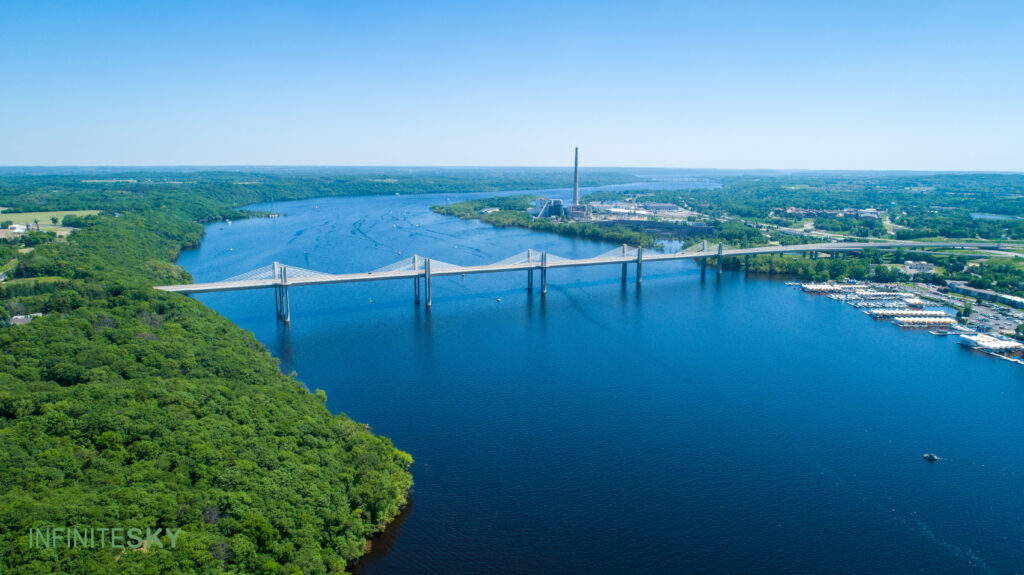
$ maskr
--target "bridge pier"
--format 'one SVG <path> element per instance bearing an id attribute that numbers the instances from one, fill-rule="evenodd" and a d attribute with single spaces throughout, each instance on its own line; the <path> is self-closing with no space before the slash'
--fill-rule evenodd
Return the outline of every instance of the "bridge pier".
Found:
<path id="1" fill-rule="evenodd" d="M 284 324 L 289 327 L 290 323 L 290 299 L 288 287 L 282 288 L 284 305 L 283 318 Z"/>
<path id="2" fill-rule="evenodd" d="M 276 284 L 274 288 L 275 312 L 276 318 L 279 319 L 282 317 L 282 309 L 281 288 Z M 275 281 L 280 281 L 280 264 L 276 260 L 273 264 L 273 277 Z"/>
<path id="3" fill-rule="evenodd" d="M 723 244 L 720 242 L 718 246 L 717 267 L 717 275 L 721 275 L 722 271 L 723 257 Z"/>
<path id="4" fill-rule="evenodd" d="M 703 275 L 706 271 L 707 262 L 707 258 L 706 257 L 702 257 L 700 258 L 700 262 L 701 274 Z"/>
<path id="5" fill-rule="evenodd" d="M 546 296 L 547 290 L 547 254 L 545 250 L 541 255 L 541 294 Z"/>
<path id="6" fill-rule="evenodd" d="M 413 278 L 414 282 L 414 304 L 418 306 L 421 300 L 420 284 L 420 280 L 418 275 Z M 412 258 L 412 263 L 413 271 L 419 271 L 419 258 L 418 254 L 414 254 Z"/>
<path id="7" fill-rule="evenodd" d="M 425 257 L 424 266 L 424 277 L 425 303 L 426 308 L 430 308 L 432 304 L 430 280 L 431 276 L 430 265 L 430 259 Z"/>
<path id="8" fill-rule="evenodd" d="M 528 293 L 532 293 L 534 288 L 534 272 L 533 268 L 528 269 L 527 278 L 528 282 L 527 289 Z M 533 253 L 533 249 L 528 249 L 527 263 L 532 264 Z"/>
<path id="9" fill-rule="evenodd" d="M 627 263 L 623 263 L 622 266 L 622 276 L 621 280 L 624 285 L 627 281 Z"/>
<path id="10" fill-rule="evenodd" d="M 278 288 L 282 291 L 282 308 L 281 312 L 284 323 L 286 326 L 290 326 L 290 298 L 287 285 L 287 266 L 281 266 L 280 268 L 282 287 Z"/>
<path id="11" fill-rule="evenodd" d="M 642 282 L 642 272 L 643 254 L 643 250 L 642 246 L 637 248 L 637 257 L 636 270 L 637 268 L 636 277 L 636 284 L 639 286 Z"/>

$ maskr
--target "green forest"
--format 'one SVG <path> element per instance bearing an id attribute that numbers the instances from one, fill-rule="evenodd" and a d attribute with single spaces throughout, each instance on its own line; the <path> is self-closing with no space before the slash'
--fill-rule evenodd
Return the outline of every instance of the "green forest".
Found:
<path id="1" fill-rule="evenodd" d="M 16 210 L 101 209 L 100 215 L 71 218 L 64 223 L 78 229 L 66 239 L 35 233 L 0 243 L 0 256 L 9 279 L 0 284 L 0 320 L 27 313 L 43 313 L 29 324 L 0 328 L 0 516 L 0 573 L 339 573 L 365 552 L 368 540 L 400 512 L 412 486 L 412 457 L 345 416 L 328 413 L 323 392 L 310 393 L 294 378 L 280 373 L 278 363 L 254 337 L 194 300 L 153 290 L 152 285 L 190 281 L 189 275 L 172 262 L 181 249 L 200 242 L 205 221 L 249 216 L 235 207 L 253 202 L 356 193 L 394 193 L 370 181 L 362 188 L 350 182 L 329 183 L 325 176 L 283 177 L 237 173 L 191 173 L 172 176 L 189 184 L 154 181 L 154 174 L 136 175 L 137 182 L 85 183 L 71 176 L 0 176 L 0 205 Z M 64 526 L 182 528 L 176 547 L 141 550 L 99 548 L 29 549 L 28 529 Z M 512 175 L 490 185 L 500 188 L 531 184 Z M 404 191 L 429 189 L 436 179 L 401 184 Z M 477 180 L 453 178 L 455 188 L 478 187 Z"/>

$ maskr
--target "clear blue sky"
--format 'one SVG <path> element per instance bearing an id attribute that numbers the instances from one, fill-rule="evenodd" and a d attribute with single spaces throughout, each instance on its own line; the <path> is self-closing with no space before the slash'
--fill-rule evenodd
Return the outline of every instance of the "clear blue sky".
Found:
<path id="1" fill-rule="evenodd" d="M 583 165 L 742 168 L 1024 170 L 1024 3 L 971 1 L 643 2 L 395 2 L 376 0 L 309 2 L 48 2 L 0 1 L 0 165 L 222 165 L 227 164 L 382 165 L 566 165 L 578 144 Z"/>

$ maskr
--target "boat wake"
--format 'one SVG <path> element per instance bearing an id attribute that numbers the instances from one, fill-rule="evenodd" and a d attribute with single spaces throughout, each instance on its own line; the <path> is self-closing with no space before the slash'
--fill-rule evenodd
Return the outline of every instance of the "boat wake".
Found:
<path id="1" fill-rule="evenodd" d="M 940 537 L 924 522 L 919 518 L 915 518 L 919 531 L 935 543 L 945 548 L 949 549 L 958 557 L 966 561 L 972 566 L 983 570 L 987 573 L 994 574 L 997 573 L 975 552 L 970 547 L 957 545 Z"/>

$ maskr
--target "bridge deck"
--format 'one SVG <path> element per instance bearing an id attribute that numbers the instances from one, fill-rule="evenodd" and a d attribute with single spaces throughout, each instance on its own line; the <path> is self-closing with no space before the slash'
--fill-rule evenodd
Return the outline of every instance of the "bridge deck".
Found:
<path id="1" fill-rule="evenodd" d="M 361 282 L 425 277 L 425 269 L 338 274 L 318 274 L 314 277 L 302 278 L 289 278 L 286 284 L 277 279 L 256 279 L 162 286 L 155 287 L 163 291 L 188 294 L 197 293 L 270 288 L 286 285 L 290 287 L 309 285 Z M 983 250 L 999 250 L 1005 247 L 997 243 L 947 242 L 899 242 L 849 243 L 843 242 L 781 246 L 767 246 L 737 249 L 723 249 L 721 255 L 725 257 L 778 253 L 815 251 L 834 252 L 858 251 L 865 249 L 920 248 L 967 248 Z M 538 261 L 506 264 L 494 264 L 471 266 L 456 266 L 431 271 L 430 277 L 468 274 L 508 272 L 512 271 L 548 269 L 634 263 L 638 261 L 637 256 L 605 257 L 571 260 L 557 259 L 542 266 L 539 253 L 535 253 Z M 713 250 L 667 254 L 643 253 L 642 262 L 692 259 L 717 257 L 719 253 L 717 249 Z"/>

